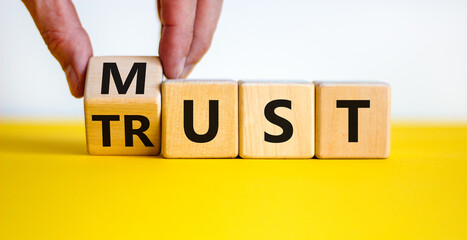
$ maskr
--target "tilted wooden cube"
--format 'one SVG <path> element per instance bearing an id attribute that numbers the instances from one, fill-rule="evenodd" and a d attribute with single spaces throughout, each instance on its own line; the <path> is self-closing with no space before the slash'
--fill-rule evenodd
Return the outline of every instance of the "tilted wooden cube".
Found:
<path id="1" fill-rule="evenodd" d="M 239 153 L 242 158 L 312 158 L 314 154 L 314 86 L 312 82 L 298 81 L 241 81 L 239 85 L 239 110 L 240 148 Z"/>
<path id="2" fill-rule="evenodd" d="M 316 86 L 316 156 L 319 158 L 388 158 L 390 150 L 390 87 L 388 84 L 379 82 L 315 82 Z"/>
<path id="3" fill-rule="evenodd" d="M 105 155 L 158 155 L 160 151 L 160 135 L 161 101 L 160 86 L 162 78 L 162 67 L 158 57 L 92 57 L 89 62 L 88 66 L 84 100 L 86 131 L 88 151 L 90 154 Z"/>
<path id="4" fill-rule="evenodd" d="M 238 154 L 238 87 L 236 81 L 226 80 L 168 80 L 163 82 L 162 87 L 162 101 L 163 105 L 162 114 L 162 156 L 169 158 L 235 158 Z"/>

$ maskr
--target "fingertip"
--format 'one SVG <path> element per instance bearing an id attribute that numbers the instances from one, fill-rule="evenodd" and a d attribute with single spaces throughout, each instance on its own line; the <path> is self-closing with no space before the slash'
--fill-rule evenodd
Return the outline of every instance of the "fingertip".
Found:
<path id="1" fill-rule="evenodd" d="M 161 56 L 161 60 L 164 74 L 168 79 L 178 79 L 183 73 L 186 60 L 186 57 L 184 57 L 177 61 L 178 60 L 171 59 L 167 60 Z"/>
<path id="2" fill-rule="evenodd" d="M 163 63 L 165 62 L 161 60 L 162 63 L 163 73 L 167 79 L 175 79 L 177 78 L 177 74 L 171 67 L 167 66 L 168 65 Z"/>
<path id="3" fill-rule="evenodd" d="M 65 68 L 65 72 L 69 88 L 70 92 L 75 98 L 79 98 L 83 97 L 84 93 L 84 81 L 80 81 L 80 80 L 73 67 L 70 65 Z"/>
<path id="4" fill-rule="evenodd" d="M 74 94 L 72 94 L 75 98 L 79 98 L 78 99 L 83 97 L 84 95 L 84 81 L 82 81 L 80 85 L 79 83 L 77 87 L 75 90 Z"/>
<path id="5" fill-rule="evenodd" d="M 188 58 L 184 57 L 179 61 L 179 63 L 176 69 L 177 77 L 177 78 L 181 78 L 182 74 L 183 74 L 184 68 L 186 61 L 186 59 Z"/>
<path id="6" fill-rule="evenodd" d="M 195 66 L 195 64 L 190 64 L 186 66 L 185 66 L 182 73 L 179 78 L 183 78 L 184 79 L 188 77 L 191 73 L 193 70 Z"/>

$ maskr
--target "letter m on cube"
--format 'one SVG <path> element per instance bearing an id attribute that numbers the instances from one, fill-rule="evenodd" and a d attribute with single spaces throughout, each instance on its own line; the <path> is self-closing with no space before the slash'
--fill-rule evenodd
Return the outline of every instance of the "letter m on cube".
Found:
<path id="1" fill-rule="evenodd" d="M 160 88 L 162 77 L 162 68 L 159 58 L 155 57 L 93 57 L 89 61 L 86 81 L 84 103 L 88 153 L 98 155 L 158 155 L 160 151 L 160 133 L 161 101 Z"/>

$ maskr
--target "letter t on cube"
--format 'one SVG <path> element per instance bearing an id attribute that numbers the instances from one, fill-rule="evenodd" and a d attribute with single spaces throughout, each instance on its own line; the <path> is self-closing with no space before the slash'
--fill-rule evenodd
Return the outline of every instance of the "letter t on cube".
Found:
<path id="1" fill-rule="evenodd" d="M 390 86 L 382 82 L 316 82 L 316 156 L 319 158 L 385 158 L 389 157 L 390 145 Z"/>

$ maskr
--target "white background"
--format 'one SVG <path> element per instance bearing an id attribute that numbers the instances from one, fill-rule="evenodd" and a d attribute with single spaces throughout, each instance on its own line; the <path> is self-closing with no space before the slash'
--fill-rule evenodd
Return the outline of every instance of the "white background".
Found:
<path id="1" fill-rule="evenodd" d="M 275 79 L 333 80 L 380 80 L 392 84 L 392 115 L 394 119 L 467 120 L 467 0 L 461 0 L 251 0 L 226 0 L 213 44 L 209 52 L 192 74 L 190 78 Z M 65 77 L 59 65 L 49 53 L 25 7 L 19 0 L 0 0 L 0 117 L 60 117 L 83 118 L 83 99 L 75 99 L 69 93 Z M 81 0 L 74 1 L 83 24 L 91 38 L 95 55 L 156 55 L 160 28 L 156 13 L 155 0 Z"/>

